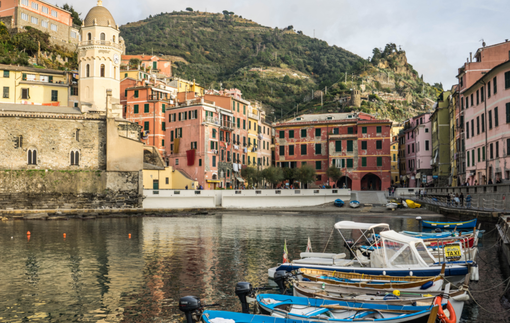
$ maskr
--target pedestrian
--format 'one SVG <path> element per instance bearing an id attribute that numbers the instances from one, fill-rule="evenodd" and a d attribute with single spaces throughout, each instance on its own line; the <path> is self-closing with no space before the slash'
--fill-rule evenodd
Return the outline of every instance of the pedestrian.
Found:
<path id="1" fill-rule="evenodd" d="M 471 202 L 472 198 L 470 194 L 468 192 L 468 195 L 466 197 L 466 206 L 467 208 L 471 208 Z"/>
<path id="2" fill-rule="evenodd" d="M 459 197 L 460 201 L 460 206 L 463 207 L 464 205 L 464 196 L 462 192 L 461 192 Z"/>
<path id="3" fill-rule="evenodd" d="M 185 190 L 188 190 L 188 185 L 186 185 L 185 188 Z"/>
<path id="4" fill-rule="evenodd" d="M 460 200 L 459 195 L 460 194 L 456 193 L 454 199 L 456 208 L 457 207 L 460 205 Z"/>

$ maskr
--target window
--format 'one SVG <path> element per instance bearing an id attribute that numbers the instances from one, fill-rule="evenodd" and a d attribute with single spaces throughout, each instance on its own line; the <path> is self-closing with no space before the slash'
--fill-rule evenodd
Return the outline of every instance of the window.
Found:
<path id="1" fill-rule="evenodd" d="M 294 154 L 294 145 L 289 145 L 289 156 L 293 156 Z"/>
<path id="2" fill-rule="evenodd" d="M 212 167 L 216 167 L 216 156 L 213 155 L 212 158 Z"/>
<path id="3" fill-rule="evenodd" d="M 135 90 L 134 93 L 134 98 L 138 98 L 139 96 L 139 90 Z"/>
<path id="4" fill-rule="evenodd" d="M 23 90 L 22 88 L 22 99 L 30 99 L 29 90 L 28 88 L 24 88 Z"/>
<path id="5" fill-rule="evenodd" d="M 179 165 L 179 159 L 176 159 L 175 161 L 175 165 Z M 215 157 L 217 156 L 213 156 L 213 160 L 215 163 Z"/>
<path id="6" fill-rule="evenodd" d="M 38 24 L 38 18 L 34 17 L 31 17 L 31 23 L 34 24 Z"/>
<path id="7" fill-rule="evenodd" d="M 43 6 L 42 7 L 42 12 L 46 14 L 49 14 L 49 11 L 47 7 Z"/>
<path id="8" fill-rule="evenodd" d="M 9 87 L 3 87 L 3 98 L 9 98 Z"/>
<path id="9" fill-rule="evenodd" d="M 10 71 L 8 70 L 4 70 L 3 73 L 3 77 L 5 78 L 9 78 L 10 76 Z"/>
<path id="10" fill-rule="evenodd" d="M 280 146 L 279 149 L 279 154 L 280 156 L 284 156 L 285 154 L 285 146 Z"/>
<path id="11" fill-rule="evenodd" d="M 353 134 L 353 127 L 348 127 L 348 134 Z"/>
<path id="12" fill-rule="evenodd" d="M 335 151 L 337 152 L 341 152 L 342 150 L 342 143 L 339 139 L 338 141 L 335 141 Z"/>
<path id="13" fill-rule="evenodd" d="M 482 114 L 481 117 L 481 132 L 483 133 L 485 130 L 485 120 L 484 116 L 486 115 Z"/>
<path id="14" fill-rule="evenodd" d="M 362 157 L 362 161 L 361 165 L 362 167 L 366 167 L 367 165 L 367 157 Z"/>
<path id="15" fill-rule="evenodd" d="M 497 127 L 499 126 L 498 109 L 498 107 L 495 107 L 494 110 L 494 126 Z"/>
<path id="16" fill-rule="evenodd" d="M 472 119 L 471 122 L 471 137 L 474 137 L 474 119 Z"/>
<path id="17" fill-rule="evenodd" d="M 165 146 L 165 142 L 163 138 L 162 140 L 162 144 L 161 144 L 163 148 Z"/>
<path id="18" fill-rule="evenodd" d="M 21 4 L 27 6 L 29 5 L 29 0 L 21 0 Z"/>
<path id="19" fill-rule="evenodd" d="M 323 163 L 321 161 L 317 161 L 315 162 L 316 166 L 315 165 L 316 170 L 321 170 L 322 166 L 321 164 Z"/>
<path id="20" fill-rule="evenodd" d="M 475 151 L 473 148 L 471 156 L 472 158 L 472 166 L 475 166 Z"/>
<path id="21" fill-rule="evenodd" d="M 164 122 L 162 122 L 162 131 L 166 131 L 166 123 Z"/>
<path id="22" fill-rule="evenodd" d="M 71 87 L 71 96 L 78 96 L 78 87 Z"/>
<path id="23" fill-rule="evenodd" d="M 88 63 L 86 66 L 86 77 L 90 77 L 90 66 Z"/>
<path id="24" fill-rule="evenodd" d="M 21 13 L 21 19 L 27 21 L 28 21 L 28 15 L 25 13 Z"/>
<path id="25" fill-rule="evenodd" d="M 147 131 L 149 130 L 149 122 L 144 122 L 144 130 Z"/>
<path id="26" fill-rule="evenodd" d="M 482 152 L 482 161 L 485 161 L 486 155 L 485 156 L 486 147 L 483 147 L 481 148 Z"/>
<path id="27" fill-rule="evenodd" d="M 28 152 L 28 165 L 37 165 L 37 150 L 33 149 L 29 149 Z"/>
<path id="28" fill-rule="evenodd" d="M 380 150 L 381 148 L 382 150 L 382 140 L 377 140 L 376 143 L 376 149 Z"/>
<path id="29" fill-rule="evenodd" d="M 156 69 L 157 69 L 157 61 L 154 61 L 153 63 L 153 67 L 151 68 Z M 114 41 L 115 43 L 115 39 L 114 37 Z"/>
<path id="30" fill-rule="evenodd" d="M 294 130 L 289 130 L 289 138 L 294 138 Z"/>
<path id="31" fill-rule="evenodd" d="M 197 149 L 197 142 L 191 142 L 191 149 Z"/>
<path id="32" fill-rule="evenodd" d="M 477 148 L 477 162 L 480 162 L 481 160 L 481 153 L 480 148 Z"/>
<path id="33" fill-rule="evenodd" d="M 144 104 L 144 113 L 149 113 L 150 111 L 149 104 Z"/>
<path id="34" fill-rule="evenodd" d="M 495 146 L 495 157 L 498 158 L 499 158 L 499 141 L 496 141 Z"/>
<path id="35" fill-rule="evenodd" d="M 380 167 L 382 166 L 382 157 L 377 157 L 377 166 Z"/>
<path id="36" fill-rule="evenodd" d="M 493 93 L 496 94 L 497 92 L 497 79 L 496 75 L 493 79 Z"/>
<path id="37" fill-rule="evenodd" d="M 347 140 L 347 150 L 348 152 L 352 152 L 353 150 L 353 141 L 351 140 Z"/>
<path id="38" fill-rule="evenodd" d="M 134 114 L 138 114 L 139 112 L 139 105 L 134 105 Z"/>
<path id="39" fill-rule="evenodd" d="M 101 64 L 100 69 L 100 75 L 101 77 L 105 77 L 105 65 L 103 64 Z"/>
<path id="40" fill-rule="evenodd" d="M 505 72 L 505 89 L 506 89 L 510 88 L 510 72 Z"/>
<path id="41" fill-rule="evenodd" d="M 70 156 L 70 163 L 73 167 L 73 165 L 77 166 L 79 165 L 80 155 L 79 151 L 71 151 Z"/>
<path id="42" fill-rule="evenodd" d="M 57 30 L 57 25 L 53 24 L 50 24 L 50 28 L 51 30 L 56 32 Z"/>
<path id="43" fill-rule="evenodd" d="M 316 128 L 315 131 L 315 135 L 316 137 L 320 137 L 321 135 L 321 129 L 320 128 Z"/>
<path id="44" fill-rule="evenodd" d="M 378 133 L 382 133 L 382 127 L 381 126 L 377 126 L 377 130 L 376 128 L 377 132 Z"/>
<path id="45" fill-rule="evenodd" d="M 322 153 L 322 144 L 318 143 L 320 144 L 315 144 L 315 154 L 317 155 L 321 155 Z"/>
<path id="46" fill-rule="evenodd" d="M 353 159 L 347 159 L 347 168 L 352 168 L 353 166 Z"/>
<path id="47" fill-rule="evenodd" d="M 166 105 L 164 104 L 162 104 L 162 113 L 165 113 L 166 111 Z M 196 115 L 196 111 L 195 109 L 195 113 Z"/>
<path id="48" fill-rule="evenodd" d="M 492 129 L 492 112 L 490 109 L 488 112 L 488 121 L 489 129 Z"/>
<path id="49" fill-rule="evenodd" d="M 58 91 L 56 90 L 52 90 L 51 93 L 51 101 L 54 102 L 58 102 Z"/>
<path id="50" fill-rule="evenodd" d="M 57 17 L 57 11 L 55 10 L 51 10 L 51 14 L 53 17 Z"/>
<path id="51" fill-rule="evenodd" d="M 246 129 L 246 120 L 243 120 L 243 129 Z"/>
<path id="52" fill-rule="evenodd" d="M 367 150 L 367 141 L 361 141 L 361 149 L 363 150 Z"/>
<path id="53" fill-rule="evenodd" d="M 306 129 L 301 129 L 301 138 L 305 138 L 307 134 L 307 133 Z"/>
<path id="54" fill-rule="evenodd" d="M 462 110 L 464 107 L 464 97 L 461 97 L 461 104 L 460 105 Z"/>
<path id="55" fill-rule="evenodd" d="M 493 151 L 493 143 L 490 143 L 490 159 L 493 159 L 494 158 Z"/>
<path id="56" fill-rule="evenodd" d="M 307 153 L 307 145 L 305 144 L 301 144 L 301 155 L 306 155 Z"/>
<path id="57" fill-rule="evenodd" d="M 478 106 L 479 102 L 479 90 L 477 90 L 476 93 L 476 103 Z"/>
<path id="58" fill-rule="evenodd" d="M 430 145 L 429 140 L 426 140 L 425 143 L 425 150 L 428 151 L 429 151 L 430 147 L 428 146 Z"/>
<path id="59" fill-rule="evenodd" d="M 285 131 L 279 131 L 279 137 L 280 139 L 284 139 L 285 137 Z M 243 121 L 245 121 L 244 119 Z"/>
<path id="60" fill-rule="evenodd" d="M 367 127 L 362 127 L 362 134 L 366 134 L 367 132 Z"/>

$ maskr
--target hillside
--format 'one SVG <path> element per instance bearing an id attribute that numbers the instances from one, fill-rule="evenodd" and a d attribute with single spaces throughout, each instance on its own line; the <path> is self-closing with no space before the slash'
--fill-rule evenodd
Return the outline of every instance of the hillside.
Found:
<path id="1" fill-rule="evenodd" d="M 338 111 L 353 110 L 348 105 L 340 102 L 340 97 L 345 97 L 352 88 L 364 88 L 363 93 L 373 95 L 382 90 L 399 96 L 412 93 L 407 105 L 420 109 L 425 97 L 435 99 L 431 89 L 406 62 L 402 67 L 399 60 L 395 61 L 390 55 L 401 55 L 390 46 L 391 52 L 380 50 L 381 54 L 370 61 L 337 46 L 330 46 L 324 41 L 309 37 L 289 26 L 284 28 L 265 27 L 227 11 L 220 14 L 187 11 L 160 14 L 135 23 L 130 23 L 121 27 L 121 33 L 126 42 L 128 54 L 152 53 L 174 58 L 174 75 L 196 81 L 207 88 L 240 88 L 245 98 L 261 101 L 266 108 L 278 118 L 292 115 L 299 107 L 299 112 L 308 111 L 313 112 L 324 109 Z M 390 116 L 399 122 L 409 110 L 413 114 L 415 109 L 396 109 L 401 113 L 392 113 L 387 101 L 372 100 L 355 109 Z M 382 74 L 389 76 L 389 81 L 382 82 Z M 321 90 L 324 104 L 320 105 Z"/>

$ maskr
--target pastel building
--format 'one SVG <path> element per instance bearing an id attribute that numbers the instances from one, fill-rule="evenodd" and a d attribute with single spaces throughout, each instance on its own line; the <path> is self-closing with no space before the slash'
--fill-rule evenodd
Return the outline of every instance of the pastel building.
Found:
<path id="1" fill-rule="evenodd" d="M 452 169 L 451 170 L 450 157 L 450 136 L 449 107 L 451 100 L 451 95 L 450 91 L 445 91 L 440 94 L 434 107 L 435 109 L 430 118 L 432 129 L 432 169 L 434 185 L 441 187 L 448 186 Z"/>
<path id="2" fill-rule="evenodd" d="M 288 121 L 278 123 L 274 126 L 276 131 L 275 146 L 275 161 L 277 167 L 299 168 L 304 164 L 308 164 L 315 168 L 317 175 L 314 185 L 327 185 L 350 188 L 354 190 L 386 190 L 391 184 L 391 157 L 390 153 L 391 135 L 391 122 L 387 120 L 378 120 L 372 116 L 364 113 L 333 113 L 331 114 L 324 114 L 302 115 Z M 331 166 L 341 168 L 343 175 L 336 183 L 331 181 L 326 174 L 326 169 Z"/>
<path id="3" fill-rule="evenodd" d="M 139 66 L 135 66 L 137 70 L 141 70 L 149 73 L 158 75 L 158 77 L 171 77 L 172 75 L 171 62 L 158 56 L 141 54 L 143 55 L 122 55 L 121 59 L 122 69 L 126 70 L 130 70 L 130 62 L 139 62 Z"/>

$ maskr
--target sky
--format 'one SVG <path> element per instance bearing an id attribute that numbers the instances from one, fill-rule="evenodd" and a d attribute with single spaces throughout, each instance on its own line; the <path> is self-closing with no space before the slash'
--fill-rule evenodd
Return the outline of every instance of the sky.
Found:
<path id="1" fill-rule="evenodd" d="M 457 72 L 469 56 L 482 46 L 482 38 L 488 45 L 503 42 L 510 37 L 510 20 L 507 13 L 510 9 L 510 1 L 506 0 L 376 0 L 254 0 L 141 0 L 103 0 L 103 6 L 108 8 L 119 25 L 137 21 L 162 12 L 180 11 L 190 7 L 197 11 L 220 12 L 227 10 L 265 26 L 283 28 L 291 25 L 310 37 L 314 36 L 336 46 L 341 47 L 364 58 L 370 57 L 375 47 L 383 48 L 388 43 L 394 43 L 406 51 L 408 61 L 419 74 L 423 74 L 425 81 L 432 84 L 442 82 L 445 89 L 455 84 Z M 55 3 L 60 6 L 67 2 L 78 11 L 83 19 L 92 6 L 97 5 L 95 0 L 59 0 Z"/>

